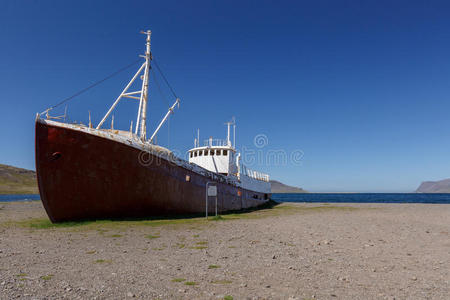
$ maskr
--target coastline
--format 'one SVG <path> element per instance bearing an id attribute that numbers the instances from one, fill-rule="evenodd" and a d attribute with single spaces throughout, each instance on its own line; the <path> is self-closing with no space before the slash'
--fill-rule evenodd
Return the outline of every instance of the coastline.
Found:
<path id="1" fill-rule="evenodd" d="M 226 215 L 218 221 L 207 221 L 203 218 L 164 220 L 105 221 L 52 225 L 48 221 L 40 201 L 1 204 L 0 215 L 0 291 L 5 297 L 42 298 L 94 298 L 221 299 L 228 295 L 236 299 L 312 299 L 360 298 L 371 299 L 391 299 L 422 298 L 445 299 L 450 293 L 450 262 L 448 258 L 450 223 L 450 206 L 425 204 L 293 203 L 279 205 L 274 208 L 247 213 Z"/>

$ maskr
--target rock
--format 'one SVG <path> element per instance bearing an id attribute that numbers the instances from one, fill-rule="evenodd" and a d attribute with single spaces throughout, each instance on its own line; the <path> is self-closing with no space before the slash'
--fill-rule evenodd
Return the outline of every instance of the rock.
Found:
<path id="1" fill-rule="evenodd" d="M 135 296 L 133 293 L 129 292 L 127 293 L 127 297 L 129 297 L 134 298 Z"/>
<path id="2" fill-rule="evenodd" d="M 274 255 L 273 254 L 272 259 L 276 259 L 276 255 Z"/>
<path id="3" fill-rule="evenodd" d="M 414 282 L 415 281 L 417 280 L 417 277 L 415 276 L 411 278 Z"/>
<path id="4" fill-rule="evenodd" d="M 272 287 L 269 285 L 264 286 L 267 288 L 268 288 Z"/>

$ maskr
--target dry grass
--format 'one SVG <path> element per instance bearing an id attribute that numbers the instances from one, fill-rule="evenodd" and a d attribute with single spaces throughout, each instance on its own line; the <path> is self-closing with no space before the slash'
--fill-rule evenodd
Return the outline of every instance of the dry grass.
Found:
<path id="1" fill-rule="evenodd" d="M 251 211 L 237 212 L 225 214 L 219 218 L 206 220 L 204 217 L 185 217 L 134 219 L 102 220 L 93 220 L 70 222 L 52 223 L 48 218 L 38 218 L 16 221 L 7 221 L 0 224 L 0 226 L 7 227 L 18 227 L 34 229 L 64 229 L 72 231 L 89 230 L 96 230 L 102 233 L 111 230 L 123 230 L 132 227 L 159 227 L 166 226 L 174 229 L 188 225 L 205 226 L 214 226 L 216 221 L 224 222 L 245 219 L 257 219 L 269 217 L 296 214 L 319 213 L 333 211 L 349 212 L 360 209 L 355 207 L 345 206 L 319 205 L 315 206 L 307 206 L 283 203 L 269 208 L 260 209 Z M 145 236 L 150 239 L 159 238 L 158 234 Z M 122 237 L 118 234 L 114 234 L 109 237 Z M 198 233 L 192 236 L 198 238 Z M 201 241 L 196 244 L 206 243 Z"/>

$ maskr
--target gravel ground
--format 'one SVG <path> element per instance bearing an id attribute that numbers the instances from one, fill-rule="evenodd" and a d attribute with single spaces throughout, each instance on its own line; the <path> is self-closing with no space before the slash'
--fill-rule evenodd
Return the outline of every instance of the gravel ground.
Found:
<path id="1" fill-rule="evenodd" d="M 51 227 L 40 202 L 0 203 L 0 299 L 24 298 L 29 299 L 133 299 L 276 299 L 450 299 L 450 205 L 394 204 L 283 204 L 272 209 L 237 215 L 226 215 L 223 221 L 207 221 L 200 219 L 169 221 L 123 221 L 80 224 L 67 224 L 63 227 Z"/>

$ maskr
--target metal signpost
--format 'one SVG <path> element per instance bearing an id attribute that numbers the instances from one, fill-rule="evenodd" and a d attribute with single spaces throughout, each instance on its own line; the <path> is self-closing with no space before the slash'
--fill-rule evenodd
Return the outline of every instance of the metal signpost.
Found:
<path id="1" fill-rule="evenodd" d="M 215 184 L 215 182 L 207 182 L 206 187 L 206 218 L 208 218 L 208 197 L 215 197 L 215 216 L 217 216 L 217 185 L 209 185 L 211 184 Z"/>

